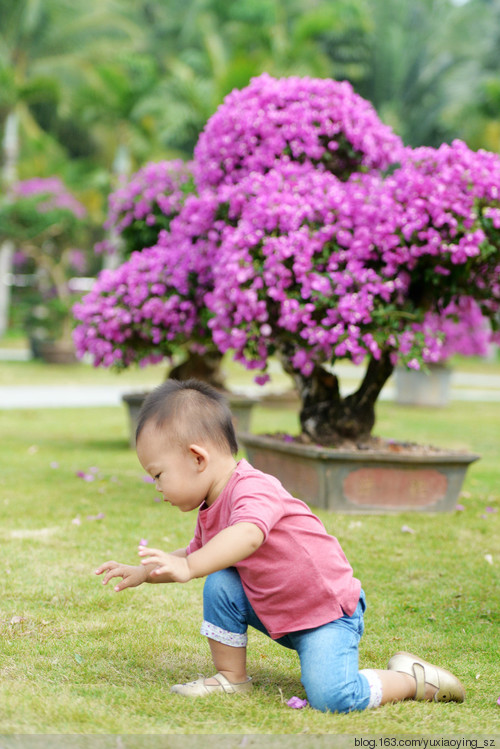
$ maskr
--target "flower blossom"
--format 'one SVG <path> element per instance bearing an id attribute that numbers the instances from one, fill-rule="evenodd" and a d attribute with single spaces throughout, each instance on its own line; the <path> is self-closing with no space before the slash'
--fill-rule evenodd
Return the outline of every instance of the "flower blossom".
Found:
<path id="1" fill-rule="evenodd" d="M 371 169 L 382 169 L 397 161 L 402 150 L 401 141 L 388 126 L 383 124 L 370 103 L 355 93 L 348 82 L 304 77 L 291 77 L 276 79 L 265 73 L 253 79 L 246 88 L 231 92 L 207 123 L 195 148 L 194 172 L 198 188 L 216 187 L 222 184 L 234 184 L 253 172 L 267 173 L 278 161 L 305 161 L 318 168 L 330 171 L 340 178 L 345 179 L 354 172 Z"/>
<path id="2" fill-rule="evenodd" d="M 190 196 L 180 214 L 172 222 L 170 231 L 161 231 L 157 244 L 140 252 L 133 252 L 129 260 L 116 269 L 102 271 L 92 289 L 73 310 L 78 323 L 73 335 L 77 353 L 81 356 L 86 352 L 92 356 L 94 365 L 121 369 L 136 363 L 142 366 L 173 356 L 183 344 L 189 341 L 202 347 L 212 341 L 205 321 L 206 317 L 204 295 L 211 288 L 212 240 L 207 239 L 209 234 L 216 231 L 215 212 L 217 205 L 213 195 L 207 195 L 205 200 Z"/>
<path id="3" fill-rule="evenodd" d="M 192 179 L 190 165 L 179 159 L 170 161 L 150 162 L 133 174 L 130 179 L 111 194 L 108 199 L 108 214 L 104 227 L 123 239 L 128 256 L 134 251 L 139 251 L 156 243 L 160 230 L 169 228 L 171 220 L 178 215 L 188 193 L 192 191 L 190 186 Z M 112 241 L 105 240 L 96 245 L 96 252 L 114 252 L 116 248 Z"/>
<path id="4" fill-rule="evenodd" d="M 54 210 L 65 210 L 74 215 L 78 219 L 82 219 L 86 217 L 87 213 L 85 206 L 72 195 L 61 180 L 57 177 L 42 178 L 41 176 L 29 179 L 20 181 L 14 184 L 11 189 L 13 198 L 46 198 L 37 202 L 37 209 L 40 213 L 44 213 Z"/>

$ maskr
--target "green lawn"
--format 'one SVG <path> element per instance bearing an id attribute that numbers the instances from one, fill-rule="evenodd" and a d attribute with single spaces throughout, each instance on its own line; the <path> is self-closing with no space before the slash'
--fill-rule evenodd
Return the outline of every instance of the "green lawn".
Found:
<path id="1" fill-rule="evenodd" d="M 254 632 L 250 637 L 249 665 L 256 687 L 250 696 L 190 702 L 168 692 L 171 684 L 213 672 L 207 647 L 200 634 L 202 580 L 175 586 L 146 586 L 117 595 L 92 573 L 99 564 L 109 558 L 135 563 L 138 540 L 146 538 L 152 546 L 175 548 L 189 542 L 196 518 L 156 501 L 153 487 L 143 481 L 143 472 L 128 445 L 126 416 L 122 408 L 0 411 L 2 446 L 0 481 L 0 543 L 3 571 L 0 586 L 0 734 L 412 734 L 500 734 L 499 661 L 500 468 L 498 462 L 500 403 L 477 404 L 457 403 L 442 411 L 404 408 L 381 402 L 378 409 L 377 434 L 470 449 L 483 457 L 469 469 L 461 500 L 465 510 L 446 515 L 347 516 L 317 511 L 329 531 L 339 538 L 368 596 L 366 627 L 360 654 L 362 667 L 384 667 L 393 652 L 406 648 L 457 672 L 468 689 L 465 705 L 406 702 L 359 714 L 333 715 L 287 708 L 286 701 L 293 695 L 304 697 L 296 656 Z M 296 415 L 283 409 L 259 409 L 255 413 L 254 430 L 296 429 Z M 12 365 L 27 375 L 34 363 Z M 92 482 L 76 476 L 79 471 L 94 477 Z"/>

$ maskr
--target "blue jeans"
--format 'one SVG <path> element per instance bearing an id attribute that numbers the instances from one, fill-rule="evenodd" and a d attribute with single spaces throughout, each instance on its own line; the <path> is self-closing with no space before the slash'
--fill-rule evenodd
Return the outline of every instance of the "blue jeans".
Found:
<path id="1" fill-rule="evenodd" d="M 363 615 L 366 606 L 363 591 L 356 612 L 351 616 L 346 616 L 316 628 L 292 632 L 277 640 L 280 644 L 298 652 L 301 668 L 301 680 L 311 707 L 322 711 L 343 712 L 366 709 L 370 701 L 370 687 L 367 679 L 358 669 L 358 646 L 364 628 Z M 243 589 L 239 575 L 235 568 L 229 568 L 213 573 L 207 577 L 204 588 L 204 626 L 201 633 L 227 644 L 243 647 L 246 643 L 246 632 L 249 625 L 269 636 L 267 631 L 253 610 Z"/>

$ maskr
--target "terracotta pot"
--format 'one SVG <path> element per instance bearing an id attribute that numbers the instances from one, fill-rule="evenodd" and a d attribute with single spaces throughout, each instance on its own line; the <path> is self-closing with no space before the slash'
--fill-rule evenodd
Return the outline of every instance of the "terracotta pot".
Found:
<path id="1" fill-rule="evenodd" d="M 317 507 L 341 513 L 391 513 L 411 511 L 424 512 L 451 512 L 456 506 L 468 465 L 478 459 L 478 455 L 449 452 L 434 452 L 425 455 L 374 451 L 344 451 L 285 441 L 277 438 L 248 434 L 239 434 L 240 441 L 246 449 L 249 461 L 254 467 L 277 477 L 291 494 Z"/>
<path id="2" fill-rule="evenodd" d="M 250 431 L 251 423 L 251 412 L 254 405 L 258 402 L 257 399 L 249 398 L 235 394 L 226 394 L 234 419 L 235 428 L 239 436 L 240 431 L 246 433 Z M 128 409 L 129 423 L 129 443 L 131 448 L 135 449 L 135 435 L 139 413 L 143 402 L 148 394 L 147 392 L 134 392 L 122 395 L 122 400 L 126 405 Z"/>

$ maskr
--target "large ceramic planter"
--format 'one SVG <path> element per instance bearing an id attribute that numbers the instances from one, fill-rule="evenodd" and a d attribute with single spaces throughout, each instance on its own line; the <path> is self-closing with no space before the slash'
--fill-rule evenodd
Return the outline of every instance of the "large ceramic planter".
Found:
<path id="1" fill-rule="evenodd" d="M 237 433 L 243 432 L 248 433 L 251 427 L 251 413 L 253 406 L 257 403 L 256 399 L 249 398 L 235 394 L 226 394 L 233 415 L 235 427 Z M 148 392 L 133 392 L 122 395 L 122 400 L 128 408 L 129 430 L 129 443 L 132 448 L 135 448 L 135 435 L 139 413 L 145 398 Z"/>
<path id="2" fill-rule="evenodd" d="M 411 511 L 424 512 L 446 512 L 455 509 L 468 465 L 478 459 L 477 455 L 449 452 L 434 452 L 425 455 L 378 451 L 344 451 L 285 441 L 277 438 L 248 434 L 239 434 L 240 441 L 246 449 L 249 461 L 254 467 L 277 477 L 291 494 L 314 506 L 341 513 L 391 513 Z"/>
<path id="3" fill-rule="evenodd" d="M 428 373 L 420 370 L 412 370 L 405 367 L 396 367 L 394 374 L 396 397 L 396 402 L 401 405 L 412 405 L 434 407 L 443 407 L 448 405 L 450 398 L 452 369 L 442 364 L 428 364 Z"/>
<path id="4" fill-rule="evenodd" d="M 37 345 L 37 353 L 40 358 L 47 363 L 62 364 L 75 364 L 78 360 L 75 351 L 74 344 L 70 341 L 40 341 Z"/>

